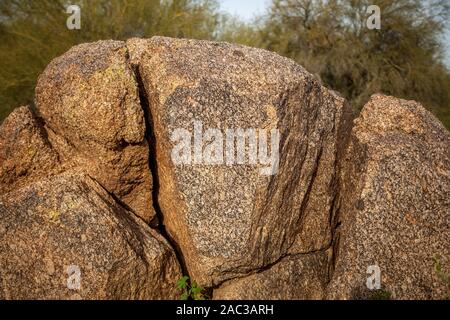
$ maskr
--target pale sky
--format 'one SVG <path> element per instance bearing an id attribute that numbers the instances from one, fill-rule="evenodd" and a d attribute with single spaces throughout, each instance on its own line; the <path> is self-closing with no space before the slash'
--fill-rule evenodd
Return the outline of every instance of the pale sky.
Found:
<path id="1" fill-rule="evenodd" d="M 232 14 L 237 15 L 244 19 L 249 20 L 258 14 L 264 13 L 266 9 L 270 3 L 270 0 L 219 0 L 222 9 Z M 445 41 L 447 46 L 446 55 L 446 62 L 448 67 L 450 68 L 450 28 L 449 26 Z"/>
<path id="2" fill-rule="evenodd" d="M 263 13 L 268 6 L 271 0 L 218 0 L 221 4 L 221 8 L 227 11 L 232 14 L 237 15 L 244 19 L 249 20 L 254 17 L 254 15 Z"/>

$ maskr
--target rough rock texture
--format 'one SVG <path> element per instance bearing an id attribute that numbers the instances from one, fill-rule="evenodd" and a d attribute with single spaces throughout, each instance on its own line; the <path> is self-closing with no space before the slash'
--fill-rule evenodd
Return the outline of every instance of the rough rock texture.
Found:
<path id="1" fill-rule="evenodd" d="M 14 110 L 0 127 L 0 195 L 25 185 L 44 176 L 61 171 L 58 154 L 53 150 L 51 145 L 48 140 L 46 131 L 40 125 L 29 106 L 24 106 Z"/>
<path id="2" fill-rule="evenodd" d="M 449 296 L 450 133 L 428 112 L 416 103 L 383 96 L 374 96 L 354 123 L 350 106 L 338 94 L 321 86 L 308 72 L 290 60 L 267 51 L 223 43 L 155 37 L 147 40 L 104 41 L 76 46 L 50 63 L 38 81 L 34 104 L 16 109 L 0 126 L 0 299 L 177 299 L 176 281 L 185 274 L 212 293 L 214 299 L 336 299 L 371 298 L 374 293 L 366 289 L 367 267 L 380 266 L 382 289 L 398 299 L 434 299 Z M 78 265 L 81 272 L 81 288 L 75 291 L 67 287 L 69 266 Z"/>
<path id="3" fill-rule="evenodd" d="M 145 134 L 146 128 L 143 109 L 140 104 L 138 88 L 133 72 L 129 66 L 127 49 L 123 42 L 115 41 L 100 41 L 100 42 L 76 46 L 60 57 L 52 61 L 38 80 L 35 99 L 37 110 L 44 123 L 51 142 L 60 155 L 62 161 L 76 167 L 81 167 L 111 193 L 117 197 L 138 215 L 148 222 L 156 216 L 152 206 L 152 179 L 149 167 L 149 149 Z"/>
<path id="4" fill-rule="evenodd" d="M 174 254 L 167 243 L 163 238 L 116 203 L 101 186 L 84 174 L 68 172 L 48 179 L 44 179 L 29 186 L 0 197 L 0 299 L 176 299 L 179 294 L 173 285 L 181 276 L 180 268 Z M 75 265 L 81 270 L 79 290 L 70 290 L 67 285 L 69 279 L 68 268 Z"/>
<path id="5" fill-rule="evenodd" d="M 448 285 L 441 275 L 449 274 L 450 240 L 450 134 L 437 119 L 417 103 L 385 96 L 377 95 L 365 106 L 356 122 L 351 135 L 350 144 L 342 170 L 339 214 L 335 218 L 336 223 L 341 225 L 336 236 L 337 260 L 333 277 L 329 289 L 329 298 L 347 299 L 370 298 L 372 294 L 366 287 L 367 267 L 377 265 L 381 270 L 381 289 L 390 293 L 394 299 L 440 299 L 448 296 Z M 439 260 L 443 269 L 441 274 L 435 270 L 436 265 L 435 258 Z"/>
<path id="6" fill-rule="evenodd" d="M 215 286 L 226 280 L 243 275 L 271 264 L 287 255 L 324 250 L 331 244 L 330 218 L 336 186 L 336 165 L 338 151 L 343 148 L 340 137 L 349 129 L 350 110 L 343 98 L 321 86 L 310 74 L 292 61 L 267 51 L 223 43 L 155 37 L 149 40 L 133 39 L 127 42 L 132 64 L 136 66 L 147 95 L 156 143 L 156 159 L 160 187 L 158 200 L 168 232 L 181 248 L 190 275 L 202 286 Z M 184 129 L 193 132 L 194 121 L 201 121 L 203 128 L 200 134 L 206 134 L 207 129 L 220 129 L 224 137 L 206 137 L 198 157 L 192 161 L 199 161 L 208 151 L 208 145 L 225 144 L 226 129 L 265 129 L 264 140 L 271 130 L 278 128 L 281 135 L 279 167 L 274 176 L 266 175 L 262 169 L 270 167 L 263 162 L 251 163 L 248 156 L 243 164 L 229 166 L 217 159 L 219 165 L 195 162 L 181 165 L 173 161 L 172 155 L 177 143 L 172 136 L 176 130 Z M 264 154 L 260 145 L 258 155 Z M 275 148 L 268 148 L 275 154 Z"/>
<path id="7" fill-rule="evenodd" d="M 291 256 L 285 258 L 269 268 L 255 274 L 252 274 L 241 279 L 234 279 L 224 283 L 218 289 L 214 290 L 214 294 L 213 298 L 217 300 L 237 300 L 241 299 L 246 300 L 319 300 L 324 298 L 327 276 L 328 254 L 324 252 L 310 254 Z"/>

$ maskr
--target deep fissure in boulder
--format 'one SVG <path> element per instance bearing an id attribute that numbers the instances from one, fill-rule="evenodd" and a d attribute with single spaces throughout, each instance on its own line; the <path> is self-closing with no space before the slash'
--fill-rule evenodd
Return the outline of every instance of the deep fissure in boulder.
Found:
<path id="1" fill-rule="evenodd" d="M 139 95 L 139 101 L 144 113 L 146 128 L 145 136 L 148 142 L 149 148 L 149 168 L 151 172 L 153 181 L 152 192 L 152 203 L 156 216 L 150 223 L 150 227 L 157 229 L 162 236 L 167 240 L 173 249 L 183 273 L 183 275 L 190 276 L 189 271 L 186 265 L 183 253 L 180 247 L 167 231 L 164 222 L 164 216 L 158 201 L 159 192 L 160 186 L 158 176 L 158 165 L 156 157 L 156 137 L 153 128 L 154 124 L 149 101 L 147 91 L 141 77 L 139 66 L 131 66 L 137 82 Z"/>
<path id="2" fill-rule="evenodd" d="M 379 95 L 373 96 L 352 126 L 347 103 L 342 98 L 323 87 L 299 66 L 272 53 L 230 44 L 155 37 L 151 39 L 131 39 L 127 42 L 105 41 L 77 46 L 50 64 L 40 78 L 36 88 L 36 108 L 26 106 L 16 109 L 0 127 L 0 259 L 0 269 L 4 285 L 0 295 L 7 298 L 68 297 L 62 285 L 67 274 L 54 272 L 65 268 L 64 261 L 77 261 L 81 268 L 92 271 L 91 282 L 82 286 L 82 298 L 178 298 L 177 280 L 186 274 L 208 290 L 207 295 L 215 299 L 335 299 L 370 298 L 371 292 L 366 287 L 367 267 L 376 262 L 382 271 L 383 289 L 389 291 L 395 299 L 440 298 L 447 287 L 438 274 L 428 272 L 436 268 L 435 254 L 440 254 L 439 265 L 448 266 L 447 233 L 450 144 L 448 131 L 418 103 Z M 198 119 L 209 128 L 279 128 L 283 137 L 280 171 L 272 180 L 262 179 L 255 166 L 223 167 L 196 166 L 180 167 L 169 157 L 174 141 L 168 140 L 173 132 L 189 124 Z M 35 268 L 52 287 L 45 286 L 27 271 Z M 404 286 L 404 275 L 425 286 Z M 36 241 L 38 235 L 44 234 L 51 241 Z M 281 92 L 286 92 L 282 104 L 277 103 Z M 76 256 L 79 249 L 87 254 Z"/>
<path id="3" fill-rule="evenodd" d="M 239 47 L 245 54 L 227 56 L 229 60 L 219 59 L 235 47 L 226 44 L 194 43 L 187 40 L 176 40 L 157 37 L 149 41 L 136 39 L 127 42 L 139 91 L 141 105 L 145 114 L 150 152 L 150 166 L 153 176 L 153 202 L 160 224 L 161 232 L 172 244 L 186 273 L 185 257 L 193 277 L 207 287 L 217 288 L 226 282 L 269 270 L 278 263 L 282 264 L 301 253 L 323 253 L 328 250 L 331 244 L 328 234 L 330 227 L 330 208 L 321 205 L 334 197 L 332 177 L 336 174 L 333 170 L 337 140 L 336 128 L 340 128 L 339 120 L 346 107 L 343 99 L 325 89 L 301 68 L 290 61 L 281 61 L 278 56 L 248 48 Z M 257 170 L 240 167 L 237 173 L 233 172 L 233 183 L 221 181 L 216 189 L 214 183 L 221 175 L 220 169 L 205 169 L 207 178 L 198 189 L 190 192 L 186 181 L 191 181 L 192 175 L 199 174 L 196 170 L 182 173 L 175 177 L 179 192 L 187 192 L 186 196 L 191 201 L 184 213 L 171 203 L 170 194 L 160 193 L 171 183 L 165 175 L 159 177 L 158 166 L 165 171 L 167 164 L 156 153 L 156 145 L 164 145 L 166 134 L 176 126 L 186 126 L 185 116 L 194 107 L 193 100 L 198 101 L 197 114 L 209 126 L 216 125 L 215 120 L 232 127 L 285 128 L 283 136 L 288 137 L 290 156 L 284 160 L 291 163 L 282 167 L 276 182 L 270 184 L 252 175 Z M 225 200 L 211 199 L 206 207 L 213 212 L 199 208 L 204 190 L 227 193 Z M 253 194 L 254 189 L 262 190 L 257 206 L 258 210 L 253 211 L 254 206 L 240 199 L 243 193 Z M 230 65 L 254 68 L 254 73 L 249 78 L 227 71 Z M 306 231 L 298 236 L 297 232 L 303 225 L 312 226 L 320 231 L 316 240 L 305 239 L 313 236 Z M 226 209 L 233 206 L 243 208 L 239 218 L 231 221 Z M 226 226 L 231 233 L 225 237 L 215 236 L 222 230 L 217 221 Z M 204 49 L 212 53 L 205 59 L 192 57 L 193 52 L 202 53 Z M 253 233 L 252 244 L 242 242 L 240 234 Z M 284 106 L 278 106 L 280 92 L 287 92 Z M 288 202 L 283 198 L 279 191 L 290 189 Z M 256 219 L 261 222 L 248 227 L 244 224 L 246 220 Z M 165 106 L 159 105 L 154 97 L 161 93 Z M 208 60 L 223 61 L 211 70 Z M 262 78 L 278 79 L 275 84 L 269 81 L 258 82 Z M 243 85 L 244 93 L 228 84 Z M 193 229 L 191 235 L 183 234 L 189 227 L 190 222 Z M 163 120 L 169 113 L 172 117 L 169 125 Z M 285 220 L 275 212 L 288 212 Z M 274 67 L 267 72 L 267 62 L 273 63 Z M 245 113 L 238 114 L 239 108 L 245 106 Z M 297 170 L 293 179 L 290 168 Z M 205 226 L 211 233 L 201 229 L 199 225 Z M 174 226 L 175 219 L 184 220 Z M 211 100 L 216 106 L 210 110 Z M 261 238 L 265 232 L 271 236 Z M 200 74 L 203 69 L 209 76 Z M 176 46 L 178 50 L 172 51 L 172 45 Z M 196 265 L 196 261 L 207 261 L 203 263 Z M 241 225 L 236 226 L 236 221 L 242 221 Z M 254 83 L 254 88 L 249 86 L 249 82 Z M 236 258 L 226 259 L 231 254 Z M 163 141 L 156 141 L 155 135 Z M 284 228 L 289 228 L 287 236 Z M 230 111 L 234 112 L 230 120 Z M 176 84 L 177 90 L 170 83 Z M 169 232 L 176 240 L 171 239 Z"/>

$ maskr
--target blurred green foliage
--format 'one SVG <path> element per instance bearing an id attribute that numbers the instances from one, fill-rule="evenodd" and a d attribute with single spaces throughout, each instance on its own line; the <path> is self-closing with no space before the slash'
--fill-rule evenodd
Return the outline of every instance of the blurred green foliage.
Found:
<path id="1" fill-rule="evenodd" d="M 70 3 L 80 5 L 82 12 L 82 30 L 67 30 L 66 25 L 68 1 L 58 0 L 1 0 L 0 5 L 0 121 L 15 107 L 32 101 L 34 87 L 38 76 L 52 59 L 66 51 L 75 44 L 103 39 L 126 39 L 134 36 L 149 37 L 156 35 L 227 41 L 268 49 L 294 59 L 317 77 L 325 85 L 341 93 L 357 108 L 361 108 L 371 95 L 378 92 L 419 101 L 437 115 L 446 126 L 450 129 L 450 71 L 443 63 L 443 36 L 450 13 L 449 1 L 442 0 L 273 0 L 267 13 L 250 22 L 245 22 L 221 12 L 217 0 L 78 0 Z M 371 3 L 381 7 L 381 30 L 369 30 L 366 26 L 368 15 L 366 9 Z"/>
<path id="2" fill-rule="evenodd" d="M 207 0 L 174 0 L 170 1 L 150 0 L 85 0 L 71 1 L 70 4 L 78 4 L 81 9 L 81 30 L 69 30 L 66 26 L 66 20 L 71 15 L 65 12 L 69 2 L 61 0 L 42 0 L 38 1 L 22 0 L 0 0 L 0 121 L 15 107 L 32 101 L 37 77 L 51 60 L 60 55 L 76 44 L 104 39 L 115 39 L 122 40 L 132 37 L 149 37 L 157 35 L 203 39 L 212 39 L 219 22 L 216 2 Z"/>
<path id="3" fill-rule="evenodd" d="M 258 35 L 253 45 L 277 52 L 295 60 L 318 78 L 325 85 L 339 92 L 359 109 L 366 103 L 371 95 L 378 92 L 403 98 L 417 100 L 437 115 L 450 130 L 450 72 L 443 62 L 444 50 L 443 36 L 450 13 L 450 1 L 444 0 L 273 0 L 268 13 L 255 23 L 254 30 Z M 381 8 L 381 30 L 369 30 L 366 23 L 369 16 L 366 9 L 373 3 Z"/>

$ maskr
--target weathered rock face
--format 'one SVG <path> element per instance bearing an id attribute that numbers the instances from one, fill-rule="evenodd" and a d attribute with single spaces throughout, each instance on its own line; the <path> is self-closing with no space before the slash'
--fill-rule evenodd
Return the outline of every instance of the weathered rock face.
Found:
<path id="1" fill-rule="evenodd" d="M 127 49 L 123 42 L 115 41 L 102 41 L 100 42 L 76 46 L 60 57 L 52 61 L 40 77 L 36 89 L 36 104 L 39 115 L 43 120 L 51 142 L 60 155 L 62 161 L 71 166 L 81 168 L 146 221 L 151 221 L 155 216 L 152 204 L 152 179 L 149 167 L 149 149 L 145 134 L 146 128 L 143 110 L 140 104 L 138 88 L 134 75 L 128 62 Z"/>
<path id="2" fill-rule="evenodd" d="M 149 40 L 134 39 L 127 42 L 132 63 L 136 66 L 147 94 L 156 142 L 156 156 L 160 189 L 158 198 L 168 232 L 181 247 L 190 275 L 203 286 L 217 285 L 226 280 L 258 270 L 288 255 L 328 249 L 331 243 L 330 214 L 334 200 L 337 154 L 342 147 L 339 136 L 344 135 L 350 121 L 350 111 L 343 98 L 321 86 L 302 68 L 291 61 L 269 52 L 236 45 L 155 37 Z M 239 129 L 256 131 L 254 138 L 248 131 L 247 141 Z M 239 140 L 245 146 L 239 151 Z"/>
<path id="3" fill-rule="evenodd" d="M 166 241 L 159 235 L 116 203 L 101 186 L 84 174 L 68 172 L 50 179 L 44 179 L 29 186 L 0 197 L 0 299 L 176 299 L 178 294 L 174 284 L 181 276 L 180 268 L 173 252 Z M 80 282 L 74 279 L 79 275 Z"/>
<path id="4" fill-rule="evenodd" d="M 47 137 L 47 134 L 38 122 L 38 120 L 28 106 L 24 106 L 16 109 L 0 126 L 0 194 L 16 189 L 44 176 L 59 172 L 61 168 L 58 155 L 53 149 Z"/>
<path id="5" fill-rule="evenodd" d="M 328 260 L 328 256 L 327 252 L 314 253 L 289 256 L 283 259 L 272 266 L 260 272 L 238 279 L 234 279 L 224 283 L 218 289 L 214 290 L 214 299 L 221 300 L 319 300 L 324 298 L 328 276 L 327 272 Z"/>
<path id="6" fill-rule="evenodd" d="M 335 219 L 336 223 L 342 223 L 336 236 L 337 260 L 333 277 L 330 285 L 328 298 L 347 299 L 370 298 L 371 294 L 366 286 L 366 281 L 374 271 L 367 272 L 369 266 L 378 266 L 381 271 L 381 289 L 388 292 L 396 299 L 440 299 L 448 295 L 448 285 L 442 277 L 444 273 L 449 274 L 450 240 L 449 216 L 450 210 L 450 134 L 430 113 L 417 103 L 384 96 L 374 96 L 364 108 L 353 129 L 348 150 L 342 172 L 339 215 Z M 437 273 L 435 257 L 444 269 Z"/>
<path id="7" fill-rule="evenodd" d="M 354 123 L 351 109 L 340 95 L 321 86 L 312 76 L 294 62 L 267 51 L 223 43 L 155 37 L 147 40 L 105 41 L 77 46 L 53 61 L 39 78 L 34 105 L 16 109 L 0 126 L 0 299 L 177 299 L 176 281 L 184 274 L 213 292 L 214 299 L 338 299 L 369 298 L 374 294 L 366 288 L 369 266 L 381 268 L 381 287 L 395 298 L 435 299 L 447 296 L 445 276 L 449 274 L 450 136 L 443 126 L 417 103 L 375 95 Z M 80 270 L 79 289 L 71 290 L 72 282 Z M 177 256 L 168 241 L 179 251 Z M 154 228 L 159 225 L 162 236 Z"/>

